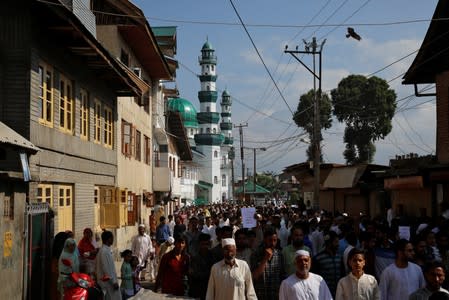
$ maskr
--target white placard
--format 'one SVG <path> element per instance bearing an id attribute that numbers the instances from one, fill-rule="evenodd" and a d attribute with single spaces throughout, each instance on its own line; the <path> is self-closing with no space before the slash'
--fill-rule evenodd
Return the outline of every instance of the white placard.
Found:
<path id="1" fill-rule="evenodd" d="M 254 207 L 251 207 L 247 208 L 241 208 L 241 212 L 242 218 L 243 228 L 252 228 L 257 226 L 257 222 L 254 216 L 256 212 L 256 210 Z"/>
<path id="2" fill-rule="evenodd" d="M 399 238 L 401 239 L 405 239 L 409 241 L 410 241 L 410 226 L 399 226 L 398 230 L 399 232 Z"/>

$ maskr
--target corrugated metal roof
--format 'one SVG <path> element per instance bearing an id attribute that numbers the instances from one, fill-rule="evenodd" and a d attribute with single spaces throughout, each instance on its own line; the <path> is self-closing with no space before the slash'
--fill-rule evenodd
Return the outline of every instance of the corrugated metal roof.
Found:
<path id="1" fill-rule="evenodd" d="M 354 187 L 366 168 L 366 165 L 362 165 L 360 166 L 335 168 L 331 170 L 323 185 L 324 188 L 350 188 Z"/>
<path id="2" fill-rule="evenodd" d="M 11 145 L 19 147 L 28 149 L 34 151 L 40 151 L 40 149 L 12 129 L 2 122 L 0 120 L 0 143 L 10 144 Z"/>

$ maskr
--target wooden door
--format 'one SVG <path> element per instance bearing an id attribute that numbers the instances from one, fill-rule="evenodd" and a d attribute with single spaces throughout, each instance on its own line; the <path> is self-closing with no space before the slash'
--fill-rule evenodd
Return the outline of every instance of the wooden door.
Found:
<path id="1" fill-rule="evenodd" d="M 58 201 L 58 231 L 64 231 L 68 230 L 73 231 L 73 190 L 72 186 L 59 186 Z"/>

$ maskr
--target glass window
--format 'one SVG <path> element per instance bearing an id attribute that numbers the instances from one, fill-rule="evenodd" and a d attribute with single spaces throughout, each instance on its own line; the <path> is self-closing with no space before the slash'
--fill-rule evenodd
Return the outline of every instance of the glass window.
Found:
<path id="1" fill-rule="evenodd" d="M 53 71 L 50 67 L 43 63 L 38 66 L 38 76 L 40 92 L 39 99 L 40 116 L 39 120 L 43 125 L 53 126 Z"/>

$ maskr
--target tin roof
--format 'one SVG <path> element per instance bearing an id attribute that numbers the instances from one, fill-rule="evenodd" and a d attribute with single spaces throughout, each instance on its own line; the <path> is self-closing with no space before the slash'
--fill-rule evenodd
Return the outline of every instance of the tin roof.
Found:
<path id="1" fill-rule="evenodd" d="M 0 143 L 7 144 L 14 146 L 31 150 L 31 152 L 35 152 L 40 151 L 40 149 L 19 134 L 15 131 L 2 122 L 0 120 Z"/>

